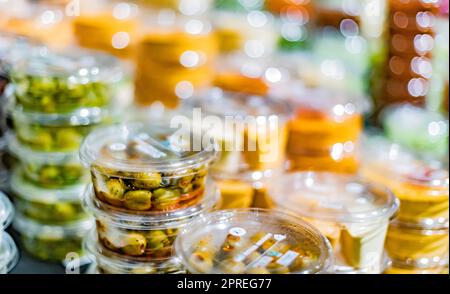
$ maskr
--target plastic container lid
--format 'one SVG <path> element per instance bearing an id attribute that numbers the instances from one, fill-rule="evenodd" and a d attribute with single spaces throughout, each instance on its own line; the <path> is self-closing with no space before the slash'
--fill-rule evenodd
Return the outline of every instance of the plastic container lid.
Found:
<path id="1" fill-rule="evenodd" d="M 11 179 L 10 186 L 12 192 L 21 198 L 31 201 L 43 202 L 52 203 L 63 201 L 75 201 L 79 200 L 85 190 L 86 184 L 78 184 L 62 188 L 54 189 L 48 189 L 41 187 L 36 186 L 24 179 L 20 168 L 16 168 L 13 172 Z"/>
<path id="2" fill-rule="evenodd" d="M 193 134 L 166 126 L 162 126 L 139 123 L 124 124 L 101 128 L 94 131 L 85 139 L 80 151 L 80 156 L 84 164 L 89 167 L 95 164 L 96 165 L 121 171 L 132 172 L 172 172 L 189 169 L 202 164 L 209 164 L 216 156 L 216 152 L 213 144 L 206 146 L 201 146 L 200 151 L 191 151 L 190 146 Z"/>
<path id="3" fill-rule="evenodd" d="M 81 164 L 78 151 L 74 152 L 40 152 L 21 144 L 15 135 L 9 132 L 6 136 L 7 143 L 9 152 L 10 152 L 16 157 L 20 159 L 25 162 L 38 163 L 47 165 L 51 164 L 54 165 L 71 163 L 75 163 L 79 162 Z"/>
<path id="4" fill-rule="evenodd" d="M 14 215 L 14 208 L 11 202 L 7 197 L 7 196 L 0 191 L 0 231 L 2 231 L 8 227 L 12 220 Z"/>
<path id="5" fill-rule="evenodd" d="M 302 216 L 327 221 L 342 223 L 370 223 L 379 221 L 384 219 L 388 220 L 397 212 L 399 205 L 399 201 L 388 189 L 381 186 L 371 185 L 365 183 L 354 176 L 322 172 L 299 172 L 284 175 L 277 181 L 270 186 L 269 192 L 274 201 L 280 208 L 292 211 Z"/>
<path id="6" fill-rule="evenodd" d="M 62 225 L 55 225 L 39 223 L 35 221 L 20 214 L 17 214 L 14 220 L 13 225 L 14 229 L 21 234 L 31 238 L 36 237 L 42 238 L 57 239 L 63 239 L 67 237 L 76 236 L 84 236 L 88 230 L 92 228 L 94 223 L 92 219 L 86 219 L 72 222 L 68 222 Z"/>
<path id="7" fill-rule="evenodd" d="M 201 109 L 209 114 L 217 115 L 222 117 L 225 116 L 242 117 L 244 120 L 246 116 L 263 117 L 268 117 L 268 118 L 276 116 L 280 119 L 288 119 L 291 114 L 289 107 L 284 101 L 271 97 L 229 92 L 223 90 L 219 88 L 214 88 L 201 94 L 198 99 L 194 99 L 193 104 L 194 107 L 200 107 Z"/>
<path id="8" fill-rule="evenodd" d="M 292 247 L 301 249 L 306 255 L 311 254 L 317 255 L 317 260 L 312 260 L 300 269 L 294 266 L 293 273 L 323 273 L 330 269 L 333 262 L 333 257 L 329 243 L 319 231 L 307 223 L 291 215 L 274 210 L 252 209 L 218 211 L 202 216 L 195 220 L 188 226 L 180 230 L 175 243 L 175 249 L 179 258 L 190 273 L 210 273 L 218 274 L 226 272 L 228 268 L 227 261 L 221 260 L 222 254 L 235 247 L 223 242 L 227 239 L 232 239 L 236 242 L 240 242 L 241 247 L 232 256 L 228 256 L 228 261 L 238 263 L 243 267 L 239 272 L 245 272 L 254 268 L 264 268 L 271 263 L 284 267 L 290 267 L 300 255 Z M 213 254 L 207 254 L 211 259 L 210 268 L 202 269 L 191 264 L 192 256 L 197 248 L 199 252 L 205 250 Z M 285 239 L 290 246 L 286 252 L 279 252 L 277 245 L 282 245 Z M 251 256 L 259 251 L 258 256 Z M 269 247 L 264 246 L 270 241 Z M 279 257 L 275 262 L 274 257 Z M 306 249 L 311 250 L 307 254 Z"/>
<path id="9" fill-rule="evenodd" d="M 86 84 L 90 82 L 103 82 L 112 83 L 117 82 L 122 78 L 123 74 L 121 69 L 119 60 L 109 55 L 93 51 L 82 49 L 73 49 L 61 51 L 53 51 L 46 47 L 36 47 L 30 48 L 29 53 L 15 63 L 14 68 L 14 74 L 26 74 L 34 76 L 61 78 L 67 79 L 72 84 Z"/>
<path id="10" fill-rule="evenodd" d="M 99 200 L 95 197 L 93 187 L 89 186 L 86 190 L 83 199 L 83 204 L 86 211 L 91 214 L 97 219 L 104 219 L 108 221 L 113 225 L 117 227 L 129 230 L 160 230 L 180 227 L 185 225 L 194 217 L 213 209 L 219 199 L 219 192 L 214 182 L 208 180 L 205 189 L 205 195 L 200 202 L 193 206 L 180 210 L 165 212 L 137 212 L 128 213 L 117 209 Z"/>
<path id="11" fill-rule="evenodd" d="M 0 241 L 0 274 L 6 274 L 12 270 L 17 264 L 19 260 L 19 253 L 17 247 L 12 238 L 9 234 L 5 233 L 4 233 L 3 237 Z"/>
<path id="12" fill-rule="evenodd" d="M 146 273 L 148 274 L 161 272 L 166 273 L 171 273 L 175 274 L 184 272 L 180 263 L 176 258 L 171 258 L 154 261 L 144 261 L 140 259 L 113 252 L 105 248 L 98 240 L 95 230 L 92 230 L 84 240 L 83 243 L 83 249 L 94 257 L 94 261 L 96 262 L 98 267 L 106 267 L 111 270 L 114 274 L 118 273 L 122 274 L 139 273 Z"/>

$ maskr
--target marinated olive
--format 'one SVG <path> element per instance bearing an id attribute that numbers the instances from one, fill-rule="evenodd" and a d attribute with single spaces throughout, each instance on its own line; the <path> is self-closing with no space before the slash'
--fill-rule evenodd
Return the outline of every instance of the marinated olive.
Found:
<path id="1" fill-rule="evenodd" d="M 111 179 L 106 182 L 106 192 L 101 191 L 99 192 L 105 200 L 109 203 L 113 205 L 121 205 L 123 200 L 124 200 L 125 189 L 123 181 L 120 179 Z"/>
<path id="2" fill-rule="evenodd" d="M 122 249 L 122 251 L 126 254 L 133 256 L 140 256 L 144 254 L 145 253 L 145 249 L 147 245 L 147 241 L 146 238 L 139 234 L 135 233 L 133 234 L 129 234 L 123 242 L 126 244 Z"/>
<path id="3" fill-rule="evenodd" d="M 134 173 L 135 180 L 133 180 L 133 185 L 138 188 L 147 189 L 155 189 L 160 187 L 162 178 L 161 179 L 161 174 L 157 173 L 136 173 L 135 175 Z"/>
<path id="4" fill-rule="evenodd" d="M 152 206 L 152 193 L 149 191 L 141 190 L 137 190 L 139 191 L 129 191 L 125 193 L 124 198 L 124 203 L 125 207 L 129 208 L 129 209 L 142 211 L 149 210 Z"/>
<path id="5" fill-rule="evenodd" d="M 153 203 L 155 207 L 159 210 L 162 210 L 170 208 L 177 203 L 181 196 L 181 194 L 179 190 L 175 190 L 169 189 L 162 188 L 155 190 L 153 195 L 154 199 Z"/>

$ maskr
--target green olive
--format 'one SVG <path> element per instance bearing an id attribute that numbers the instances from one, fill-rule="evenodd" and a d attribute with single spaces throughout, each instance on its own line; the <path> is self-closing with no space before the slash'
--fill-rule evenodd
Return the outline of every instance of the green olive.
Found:
<path id="1" fill-rule="evenodd" d="M 180 191 L 172 189 L 161 188 L 156 190 L 153 193 L 154 200 L 153 201 L 155 208 L 160 209 L 165 209 L 169 208 L 178 202 L 178 201 L 181 196 L 181 195 Z"/>
<path id="2" fill-rule="evenodd" d="M 151 231 L 146 235 L 147 243 L 147 248 L 155 250 L 164 248 L 170 246 L 170 242 L 167 235 L 163 231 L 159 230 L 154 230 L 156 231 Z"/>
<path id="3" fill-rule="evenodd" d="M 126 207 L 133 210 L 137 210 L 141 211 L 148 210 L 152 207 L 152 194 L 150 191 L 142 190 L 138 190 L 136 191 L 130 191 L 126 193 L 125 192 L 124 198 L 124 202 L 123 202 L 125 206 Z"/>
<path id="4" fill-rule="evenodd" d="M 54 142 L 53 144 L 53 139 L 51 135 L 51 134 L 42 131 L 37 133 L 36 133 L 30 141 L 31 144 L 36 147 L 44 150 L 49 151 L 52 149 Z M 24 140 L 27 141 L 27 139 Z"/>
<path id="5" fill-rule="evenodd" d="M 60 171 L 57 167 L 53 166 L 44 166 L 40 171 L 39 177 L 39 181 L 45 184 L 46 183 L 50 183 L 55 182 L 58 177 L 61 176 Z"/>
<path id="6" fill-rule="evenodd" d="M 65 128 L 56 133 L 56 143 L 59 148 L 67 150 L 70 149 L 75 149 L 79 147 L 83 139 L 83 135 L 78 132 L 74 129 Z"/>
<path id="7" fill-rule="evenodd" d="M 126 237 L 124 241 L 126 245 L 122 247 L 122 251 L 126 254 L 134 256 L 139 256 L 144 254 L 145 253 L 145 249 L 147 245 L 147 242 L 145 237 L 139 234 L 134 233 L 127 236 Z"/>
<path id="8" fill-rule="evenodd" d="M 56 203 L 53 207 L 53 212 L 55 219 L 66 220 L 72 219 L 76 216 L 77 212 L 76 208 L 74 207 L 72 203 L 67 203 L 59 202 L 61 203 Z"/>
<path id="9" fill-rule="evenodd" d="M 135 187 L 145 189 L 155 189 L 160 187 L 162 179 L 161 174 L 157 173 L 137 173 L 135 174 L 134 175 L 135 179 L 132 183 Z"/>
<path id="10" fill-rule="evenodd" d="M 125 186 L 122 180 L 120 179 L 111 179 L 106 182 L 106 185 L 107 191 L 105 192 L 102 191 L 100 192 L 106 201 L 111 204 L 117 206 L 121 206 L 124 199 L 125 190 Z"/>
<path id="11" fill-rule="evenodd" d="M 194 176 L 185 176 L 178 179 L 178 186 L 181 188 L 185 188 L 189 186 L 190 185 L 192 185 L 192 181 L 194 178 Z"/>

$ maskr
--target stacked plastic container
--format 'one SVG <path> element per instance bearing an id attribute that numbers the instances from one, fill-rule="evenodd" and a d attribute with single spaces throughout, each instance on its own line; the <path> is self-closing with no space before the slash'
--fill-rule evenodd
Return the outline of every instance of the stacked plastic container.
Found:
<path id="1" fill-rule="evenodd" d="M 79 147 L 85 136 L 96 127 L 109 121 L 110 107 L 113 101 L 115 84 L 123 77 L 120 65 L 116 59 L 110 56 L 79 49 L 72 49 L 68 51 L 53 51 L 45 47 L 33 47 L 22 59 L 15 62 L 11 72 L 13 92 L 10 102 L 9 109 L 14 125 L 15 133 L 11 132 L 8 137 L 9 150 L 20 162 L 12 175 L 10 188 L 14 196 L 17 209 L 14 227 L 20 234 L 25 249 L 34 256 L 43 260 L 56 262 L 65 260 L 68 253 L 72 252 L 81 255 L 81 239 L 92 225 L 91 219 L 82 211 L 79 199 L 88 180 L 87 172 L 82 165 L 78 156 Z"/>
<path id="2" fill-rule="evenodd" d="M 392 273 L 419 273 L 423 272 L 436 273 L 443 272 L 448 264 L 449 240 L 448 222 L 449 218 L 449 177 L 448 170 L 419 160 L 398 146 L 382 140 L 378 137 L 374 137 L 367 140 L 366 155 L 369 159 L 362 170 L 363 176 L 370 181 L 388 186 L 400 200 L 400 210 L 395 220 L 391 222 L 388 232 L 385 246 L 388 254 L 392 261 L 392 268 L 386 271 Z"/>
<path id="3" fill-rule="evenodd" d="M 216 155 L 215 150 L 205 147 L 194 151 L 189 148 L 193 133 L 187 132 L 181 135 L 167 125 L 158 125 L 138 122 L 98 129 L 88 136 L 81 149 L 81 158 L 85 165 L 90 168 L 93 185 L 86 192 L 83 199 L 85 210 L 96 218 L 96 231 L 85 239 L 85 247 L 97 263 L 98 273 L 140 273 L 144 274 L 181 272 L 182 268 L 173 257 L 172 246 L 179 230 L 184 227 L 193 219 L 214 208 L 218 200 L 216 187 L 208 178 L 209 165 Z"/>
<path id="4" fill-rule="evenodd" d="M 13 218 L 14 214 L 14 209 L 12 204 L 5 194 L 0 192 L 0 274 L 5 274 L 9 272 L 14 268 L 18 261 L 19 257 L 19 253 L 17 247 L 14 242 L 10 235 L 4 231 L 10 224 Z"/>

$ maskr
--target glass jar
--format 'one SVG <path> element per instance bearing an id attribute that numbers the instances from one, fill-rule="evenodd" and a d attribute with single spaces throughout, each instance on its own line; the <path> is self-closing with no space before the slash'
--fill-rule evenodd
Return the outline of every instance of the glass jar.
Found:
<path id="1" fill-rule="evenodd" d="M 23 145 L 37 151 L 52 152 L 73 152 L 78 150 L 85 136 L 101 124 L 108 123 L 110 119 L 109 111 L 97 108 L 91 109 L 81 109 L 75 112 L 68 114 L 48 114 L 25 111 L 21 106 L 17 106 L 11 109 L 15 132 L 18 140 Z"/>
<path id="2" fill-rule="evenodd" d="M 24 177 L 21 169 L 16 169 L 12 175 L 10 184 L 11 190 L 15 196 L 14 200 L 17 211 L 26 217 L 43 223 L 56 225 L 87 218 L 80 201 L 80 197 L 84 191 L 85 185 L 81 184 L 69 187 L 56 189 L 50 189 L 40 188 L 27 181 Z"/>
<path id="3" fill-rule="evenodd" d="M 66 260 L 66 255 L 75 253 L 81 256 L 83 254 L 82 249 L 82 240 L 92 227 L 93 223 L 90 219 L 77 221 L 73 222 L 69 222 L 63 225 L 52 225 L 39 223 L 22 215 L 17 215 L 14 221 L 13 226 L 17 232 L 21 235 L 21 243 L 25 250 L 38 259 L 51 262 L 60 262 Z"/>
<path id="4" fill-rule="evenodd" d="M 92 260 L 96 263 L 96 271 L 100 274 L 184 274 L 185 272 L 178 260 L 174 258 L 152 261 L 147 261 L 137 260 L 134 258 L 118 254 L 107 249 L 100 245 L 94 232 L 88 235 L 84 240 L 83 245 L 84 250 L 92 256 Z"/>
<path id="5" fill-rule="evenodd" d="M 379 274 L 384 268 L 384 245 L 389 222 L 397 210 L 400 204 L 390 191 L 381 186 L 369 185 L 355 176 L 334 173 L 316 172 L 299 172 L 283 175 L 280 179 L 269 186 L 269 192 L 276 206 L 292 212 L 308 221 L 319 229 L 330 241 L 334 249 L 336 258 L 335 273 L 345 273 L 352 272 Z"/>
<path id="6" fill-rule="evenodd" d="M 19 253 L 18 249 L 11 236 L 6 233 L 2 233 L 4 234 L 3 238 L 0 238 L 0 274 L 6 274 L 10 272 L 15 267 L 19 260 Z"/>
<path id="7" fill-rule="evenodd" d="M 21 144 L 14 135 L 10 134 L 8 137 L 8 148 L 11 153 L 20 160 L 22 171 L 27 180 L 38 186 L 46 188 L 61 188 L 82 183 L 86 183 L 89 176 L 87 171 L 81 163 L 79 159 L 78 152 L 70 152 L 66 153 L 62 152 L 41 152 L 35 151 Z"/>
<path id="8" fill-rule="evenodd" d="M 3 241 L 3 237 L 4 231 L 10 224 L 14 216 L 14 208 L 11 202 L 7 196 L 1 192 L 0 193 L 0 245 Z"/>
<path id="9" fill-rule="evenodd" d="M 292 92 L 290 100 L 295 110 L 295 117 L 288 123 L 289 135 L 287 147 L 288 159 L 292 170 L 311 170 L 322 171 L 356 173 L 358 166 L 358 146 L 363 127 L 363 104 L 361 100 L 348 93 L 319 88 L 314 88 L 300 93 Z"/>
<path id="10" fill-rule="evenodd" d="M 425 228 L 441 228 L 448 224 L 449 216 L 449 175 L 448 170 L 437 165 L 420 160 L 415 156 L 398 145 L 394 144 L 379 136 L 373 136 L 366 139 L 364 145 L 364 153 L 365 163 L 361 170 L 361 174 L 370 182 L 382 184 L 390 188 L 399 199 L 401 203 L 400 209 L 397 218 L 400 222 L 414 225 L 418 225 Z"/>
<path id="11" fill-rule="evenodd" d="M 129 123 L 131 124 L 117 125 L 99 129 L 91 133 L 84 142 L 80 152 L 82 161 L 91 171 L 96 197 L 114 210 L 129 211 L 169 211 L 182 209 L 196 205 L 203 197 L 205 190 L 205 183 L 210 163 L 217 155 L 212 146 L 200 145 L 198 149 L 190 144 L 194 132 L 169 128 L 168 125 L 162 125 L 139 123 Z"/>
<path id="12" fill-rule="evenodd" d="M 179 230 L 187 225 L 191 220 L 208 211 L 214 208 L 218 200 L 218 191 L 213 183 L 208 183 L 206 189 L 204 198 L 200 202 L 195 205 L 185 209 L 172 212 L 134 212 L 130 213 L 111 210 L 103 203 L 97 200 L 91 187 L 86 192 L 83 201 L 85 209 L 96 218 L 96 224 L 99 243 L 109 250 L 121 255 L 130 257 L 134 257 L 141 260 L 158 260 L 168 258 L 172 256 L 172 247 Z"/>
<path id="13" fill-rule="evenodd" d="M 193 221 L 190 225 L 180 231 L 175 244 L 176 253 L 189 273 L 210 274 L 250 274 L 325 273 L 332 267 L 333 257 L 329 243 L 317 230 L 305 222 L 290 215 L 275 211 L 255 209 L 244 209 L 240 210 L 227 210 L 215 212 Z"/>
<path id="14" fill-rule="evenodd" d="M 11 73 L 12 81 L 15 90 L 14 95 L 17 102 L 27 110 L 46 113 L 67 113 L 82 108 L 95 108 L 108 106 L 113 99 L 115 92 L 115 86 L 122 78 L 123 74 L 118 60 L 110 56 L 92 51 L 77 49 L 55 51 L 44 47 L 36 47 L 21 59 L 16 62 Z"/>

